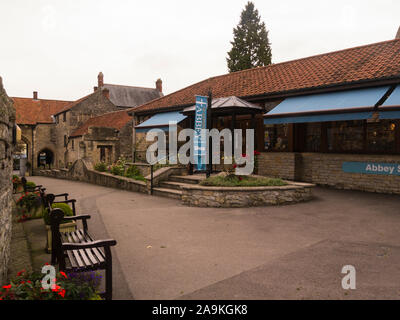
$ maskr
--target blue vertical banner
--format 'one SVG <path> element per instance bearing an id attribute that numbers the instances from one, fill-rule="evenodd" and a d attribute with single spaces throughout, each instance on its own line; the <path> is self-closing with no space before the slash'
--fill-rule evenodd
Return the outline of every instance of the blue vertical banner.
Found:
<path id="1" fill-rule="evenodd" d="M 194 125 L 194 131 L 195 129 L 194 138 L 194 153 L 195 169 L 198 171 L 202 171 L 206 170 L 206 166 L 207 156 L 206 152 L 207 148 L 206 134 L 205 130 L 207 125 L 207 114 L 208 98 L 204 96 L 196 96 L 195 118 Z"/>

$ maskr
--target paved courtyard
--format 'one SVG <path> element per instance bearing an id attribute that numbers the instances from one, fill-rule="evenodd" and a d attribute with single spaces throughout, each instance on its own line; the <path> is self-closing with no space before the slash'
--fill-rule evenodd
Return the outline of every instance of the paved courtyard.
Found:
<path id="1" fill-rule="evenodd" d="M 314 201 L 289 206 L 229 209 L 199 208 L 185 207 L 177 200 L 124 191 L 78 182 L 41 177 L 31 177 L 29 179 L 46 187 L 48 192 L 68 192 L 72 198 L 77 199 L 78 213 L 87 213 L 93 215 L 88 227 L 96 238 L 115 238 L 118 243 L 114 250 L 114 298 L 119 299 L 338 299 L 400 299 L 400 196 L 316 188 Z M 353 265 L 357 271 L 357 290 L 344 291 L 341 287 L 341 270 L 344 265 Z"/>

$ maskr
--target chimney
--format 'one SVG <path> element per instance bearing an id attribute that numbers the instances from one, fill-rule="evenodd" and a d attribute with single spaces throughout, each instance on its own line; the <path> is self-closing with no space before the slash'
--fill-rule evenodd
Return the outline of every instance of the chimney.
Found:
<path id="1" fill-rule="evenodd" d="M 102 92 L 105 98 L 106 97 L 108 100 L 110 98 L 110 94 L 109 89 L 105 88 L 102 90 Z"/>
<path id="2" fill-rule="evenodd" d="M 98 87 L 96 86 L 94 86 L 93 90 L 94 88 L 94 92 L 97 91 Z"/>
<path id="3" fill-rule="evenodd" d="M 38 100 L 38 92 L 37 91 L 33 91 L 33 98 L 34 100 Z"/>
<path id="4" fill-rule="evenodd" d="M 156 82 L 156 88 L 161 94 L 162 92 L 162 80 L 160 79 L 159 78 Z"/>
<path id="5" fill-rule="evenodd" d="M 395 38 L 396 39 L 400 39 L 400 26 L 397 32 L 397 34 Z"/>
<path id="6" fill-rule="evenodd" d="M 101 71 L 98 75 L 98 86 L 99 88 L 103 86 L 104 84 L 104 76 L 102 72 Z"/>

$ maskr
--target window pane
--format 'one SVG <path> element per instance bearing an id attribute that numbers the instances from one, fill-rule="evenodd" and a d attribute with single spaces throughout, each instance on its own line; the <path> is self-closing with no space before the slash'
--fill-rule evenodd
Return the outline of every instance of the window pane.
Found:
<path id="1" fill-rule="evenodd" d="M 282 124 L 280 125 L 265 125 L 264 136 L 264 143 L 266 151 L 288 151 L 288 124 Z"/>
<path id="2" fill-rule="evenodd" d="M 364 139 L 364 126 L 363 121 L 357 121 L 351 121 L 333 122 L 328 125 L 327 133 L 328 139 L 328 150 L 334 152 L 344 152 L 359 151 L 363 151 Z"/>
<path id="3" fill-rule="evenodd" d="M 309 123 L 307 124 L 306 133 L 306 151 L 311 152 L 318 152 L 320 151 L 321 141 L 321 123 Z"/>
<path id="4" fill-rule="evenodd" d="M 382 120 L 376 123 L 367 123 L 367 143 L 368 151 L 372 152 L 385 153 L 395 153 L 395 135 L 396 125 L 393 121 L 387 120 Z"/>

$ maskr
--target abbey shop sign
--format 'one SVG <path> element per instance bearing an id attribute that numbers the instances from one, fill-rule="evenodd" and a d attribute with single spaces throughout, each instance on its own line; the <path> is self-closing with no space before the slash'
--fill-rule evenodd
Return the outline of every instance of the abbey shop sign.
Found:
<path id="1" fill-rule="evenodd" d="M 372 174 L 383 175 L 400 175 L 400 163 L 386 163 L 364 162 L 343 162 L 342 167 L 343 172 L 350 173 Z"/>

